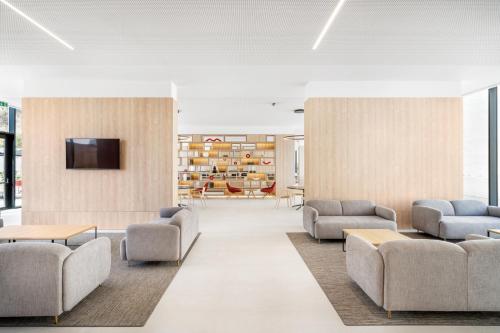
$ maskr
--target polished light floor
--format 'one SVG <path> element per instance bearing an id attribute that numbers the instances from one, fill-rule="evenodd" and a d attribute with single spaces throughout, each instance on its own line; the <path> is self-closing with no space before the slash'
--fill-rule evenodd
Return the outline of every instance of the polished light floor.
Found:
<path id="1" fill-rule="evenodd" d="M 207 208 L 200 209 L 200 223 L 202 234 L 145 326 L 141 328 L 63 328 L 64 332 L 159 332 L 164 333 L 241 332 L 301 332 L 427 332 L 498 332 L 499 327 L 417 327 L 413 326 L 395 327 L 348 327 L 344 325 L 287 237 L 286 232 L 301 231 L 302 212 L 287 208 L 274 209 L 274 200 L 209 200 Z M 20 328 L 16 329 L 0 329 L 6 332 L 35 332 L 62 331 L 54 328 Z M 7 224 L 19 223 L 19 211 L 3 213 Z"/>

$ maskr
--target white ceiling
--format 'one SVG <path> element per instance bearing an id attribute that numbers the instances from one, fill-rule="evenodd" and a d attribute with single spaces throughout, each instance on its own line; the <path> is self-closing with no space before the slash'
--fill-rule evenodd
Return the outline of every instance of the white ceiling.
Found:
<path id="1" fill-rule="evenodd" d="M 182 126 L 197 128 L 221 125 L 228 127 L 236 125 L 252 127 L 267 126 L 296 128 L 302 121 L 291 113 L 291 109 L 302 106 L 303 88 L 308 81 L 324 80 L 446 80 L 500 82 L 500 0 L 348 0 L 317 51 L 312 51 L 312 46 L 336 4 L 336 0 L 177 0 L 173 1 L 151 0 L 9 0 L 76 48 L 70 51 L 0 3 L 0 75 L 15 79 L 37 77 L 156 81 L 175 81 L 179 87 Z M 280 108 L 268 109 L 272 101 L 277 101 Z M 282 118 L 274 116 L 281 111 Z"/>

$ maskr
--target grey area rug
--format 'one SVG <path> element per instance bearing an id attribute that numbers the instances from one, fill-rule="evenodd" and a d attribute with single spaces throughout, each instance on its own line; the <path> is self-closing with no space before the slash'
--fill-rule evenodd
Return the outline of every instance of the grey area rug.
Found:
<path id="1" fill-rule="evenodd" d="M 392 319 L 388 319 L 385 310 L 374 303 L 347 275 L 345 263 L 345 254 L 342 250 L 342 241 L 326 241 L 322 240 L 320 244 L 307 233 L 287 233 L 288 237 L 299 253 L 345 325 L 349 326 L 406 325 L 434 325 L 467 326 L 495 326 L 500 325 L 500 312 L 392 312 Z M 404 233 L 413 238 L 426 238 L 424 234 Z"/>
<path id="2" fill-rule="evenodd" d="M 180 268 L 176 263 L 166 262 L 138 263 L 128 266 L 127 262 L 120 259 L 119 250 L 119 242 L 125 235 L 121 233 L 102 233 L 98 237 L 109 237 L 112 242 L 112 264 L 110 277 L 99 287 L 90 294 L 69 312 L 66 312 L 59 316 L 59 322 L 57 327 L 133 327 L 144 326 L 162 296 Z M 0 318 L 0 327 L 47 326 L 54 326 L 52 317 L 24 317 L 20 318 Z M 91 239 L 93 235 L 85 234 L 69 240 L 69 247 L 76 248 L 71 244 L 81 244 Z"/>

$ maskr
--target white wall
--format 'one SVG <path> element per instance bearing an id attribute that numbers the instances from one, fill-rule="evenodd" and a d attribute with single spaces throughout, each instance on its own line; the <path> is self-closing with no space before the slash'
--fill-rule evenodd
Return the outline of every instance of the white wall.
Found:
<path id="1" fill-rule="evenodd" d="M 462 87 L 459 81 L 318 81 L 314 82 L 309 82 L 306 87 L 305 92 L 306 99 L 312 97 L 456 97 L 462 95 Z"/>

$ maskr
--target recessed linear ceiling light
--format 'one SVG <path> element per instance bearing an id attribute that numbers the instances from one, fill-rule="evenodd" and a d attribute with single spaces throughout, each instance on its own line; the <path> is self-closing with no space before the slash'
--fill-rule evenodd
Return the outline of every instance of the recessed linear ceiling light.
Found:
<path id="1" fill-rule="evenodd" d="M 326 24 L 323 28 L 321 32 L 313 46 L 312 50 L 316 50 L 319 45 L 335 19 L 338 14 L 347 0 L 339 0 L 333 11 Z"/>
<path id="2" fill-rule="evenodd" d="M 74 50 L 74 47 L 73 47 L 55 34 L 48 29 L 43 26 L 35 20 L 16 7 L 11 4 L 5 0 L 0 0 L 0 3 L 2 3 L 18 14 L 43 31 L 62 44 L 66 47 L 71 50 Z"/>

